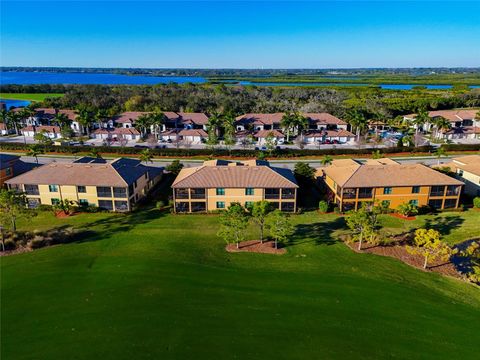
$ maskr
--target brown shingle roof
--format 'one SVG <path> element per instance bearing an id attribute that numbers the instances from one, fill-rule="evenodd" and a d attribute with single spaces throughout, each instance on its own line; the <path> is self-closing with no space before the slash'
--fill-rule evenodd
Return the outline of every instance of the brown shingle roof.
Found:
<path id="1" fill-rule="evenodd" d="M 244 188 L 248 187 L 259 188 L 298 188 L 292 172 L 290 170 L 270 167 L 262 165 L 256 166 L 224 166 L 226 165 L 214 166 L 209 164 L 197 167 L 182 169 L 172 185 L 173 188 L 214 188 L 218 187 L 229 188 Z"/>
<path id="2" fill-rule="evenodd" d="M 114 117 L 114 121 L 118 123 L 135 123 L 135 122 L 140 116 L 150 113 L 148 112 L 125 112 L 123 113 L 122 113 L 116 117 Z"/>
<path id="3" fill-rule="evenodd" d="M 33 126 L 29 125 L 21 129 L 21 131 L 31 131 L 40 132 L 45 131 L 51 133 L 60 133 L 61 131 L 60 127 L 56 126 L 40 125 L 42 126 Z"/>
<path id="4" fill-rule="evenodd" d="M 208 117 L 203 113 L 194 113 L 182 112 L 178 112 L 178 116 L 179 115 L 181 119 L 180 118 L 181 123 L 193 123 L 199 125 L 204 125 L 208 123 Z"/>
<path id="5" fill-rule="evenodd" d="M 178 135 L 181 136 L 195 136 L 202 137 L 206 137 L 209 135 L 202 129 L 184 129 L 180 131 L 179 131 Z"/>
<path id="6" fill-rule="evenodd" d="M 273 129 L 274 130 L 260 130 L 256 132 L 253 136 L 257 138 L 266 138 L 271 134 L 276 138 L 283 138 L 285 137 L 283 133 L 277 130 Z"/>
<path id="7" fill-rule="evenodd" d="M 280 123 L 285 113 L 274 113 L 270 114 L 254 113 L 245 114 L 237 117 L 235 122 L 244 123 L 252 123 L 258 125 L 271 125 Z"/>
<path id="8" fill-rule="evenodd" d="M 362 165 L 351 163 L 345 166 L 336 166 L 334 164 L 323 169 L 324 172 L 341 187 L 385 187 L 408 186 L 458 185 L 464 184 L 457 180 L 439 172 L 420 164 L 416 164 Z"/>
<path id="9" fill-rule="evenodd" d="M 467 155 L 469 156 L 465 156 L 454 158 L 452 162 L 452 163 L 446 165 L 446 166 L 451 165 L 456 168 L 458 168 L 476 175 L 480 176 L 480 155 Z"/>
<path id="10" fill-rule="evenodd" d="M 312 122 L 319 124 L 324 124 L 328 125 L 331 124 L 342 125 L 346 125 L 348 124 L 344 121 L 328 113 L 304 113 L 303 115 L 307 118 Z"/>

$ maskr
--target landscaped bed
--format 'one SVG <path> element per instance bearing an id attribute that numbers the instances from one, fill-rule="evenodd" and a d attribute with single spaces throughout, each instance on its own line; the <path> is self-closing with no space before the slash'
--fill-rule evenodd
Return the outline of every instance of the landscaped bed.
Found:
<path id="1" fill-rule="evenodd" d="M 233 253 L 236 252 L 250 252 L 272 254 L 282 254 L 286 253 L 286 249 L 283 247 L 275 248 L 275 241 L 266 241 L 262 242 L 258 240 L 248 240 L 250 241 L 245 241 L 238 244 L 238 248 L 236 244 L 229 244 L 226 246 L 226 250 Z"/>

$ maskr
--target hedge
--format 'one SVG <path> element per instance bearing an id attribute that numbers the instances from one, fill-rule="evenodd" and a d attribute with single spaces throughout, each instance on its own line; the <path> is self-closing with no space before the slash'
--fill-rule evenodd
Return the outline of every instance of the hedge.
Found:
<path id="1" fill-rule="evenodd" d="M 217 148 L 215 149 L 198 149 L 167 148 L 163 149 L 151 149 L 153 156 L 168 157 L 177 157 L 208 156 L 217 157 L 221 156 L 228 157 L 255 157 L 259 152 L 259 150 L 247 149 L 240 149 L 230 150 Z M 318 149 L 312 150 L 302 149 L 276 149 L 270 153 L 263 151 L 271 158 L 292 158 L 310 156 L 337 155 L 370 155 L 374 149 L 334 148 L 328 149 Z M 90 152 L 94 147 L 100 154 L 139 155 L 145 148 L 97 146 L 93 147 L 87 146 L 66 146 L 68 145 L 54 146 L 44 146 L 46 153 L 62 153 L 66 154 L 85 153 Z M 379 149 L 381 153 L 387 154 L 404 153 L 427 153 L 431 152 L 435 149 L 430 146 L 424 146 L 420 147 L 394 147 Z M 480 150 L 480 145 L 474 145 L 450 144 L 448 145 L 443 145 L 446 151 L 473 151 Z M 21 143 L 11 143 L 5 142 L 0 144 L 0 149 L 5 151 L 12 150 L 27 151 L 30 145 Z"/>

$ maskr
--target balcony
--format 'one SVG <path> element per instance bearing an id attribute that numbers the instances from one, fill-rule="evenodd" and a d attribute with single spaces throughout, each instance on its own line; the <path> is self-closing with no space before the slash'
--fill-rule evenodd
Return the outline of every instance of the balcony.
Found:
<path id="1" fill-rule="evenodd" d="M 447 187 L 446 196 L 456 196 L 458 195 L 460 191 L 460 187 L 458 186 L 449 186 Z"/>
<path id="2" fill-rule="evenodd" d="M 344 189 L 343 192 L 343 198 L 346 199 L 355 199 L 356 197 L 356 189 Z"/>
<path id="3" fill-rule="evenodd" d="M 105 198 L 105 197 L 110 198 L 112 197 L 112 191 L 110 187 L 97 187 L 97 196 Z"/>
<path id="4" fill-rule="evenodd" d="M 361 199 L 368 199 L 373 197 L 373 189 L 371 188 L 360 188 L 358 194 L 358 198 Z"/>
<path id="5" fill-rule="evenodd" d="M 280 189 L 276 189 L 268 188 L 270 189 L 265 189 L 265 199 L 280 199 Z"/>
<path id="6" fill-rule="evenodd" d="M 281 198 L 284 199 L 294 199 L 295 197 L 295 189 L 291 189 L 286 188 L 282 189 Z"/>
<path id="7" fill-rule="evenodd" d="M 39 195 L 39 190 L 38 185 L 24 185 L 24 187 L 26 195 Z"/>
<path id="8" fill-rule="evenodd" d="M 115 198 L 127 198 L 127 190 L 126 188 L 122 188 L 117 187 L 113 188 L 113 193 Z"/>
<path id="9" fill-rule="evenodd" d="M 206 197 L 206 193 L 205 189 L 190 189 L 190 198 L 193 199 L 205 199 Z"/>
<path id="10" fill-rule="evenodd" d="M 189 197 L 189 193 L 188 189 L 176 189 L 175 192 L 175 198 L 178 199 L 188 199 Z"/>
<path id="11" fill-rule="evenodd" d="M 444 196 L 445 192 L 445 187 L 443 186 L 432 186 L 430 191 L 430 195 L 431 197 L 435 197 Z"/>

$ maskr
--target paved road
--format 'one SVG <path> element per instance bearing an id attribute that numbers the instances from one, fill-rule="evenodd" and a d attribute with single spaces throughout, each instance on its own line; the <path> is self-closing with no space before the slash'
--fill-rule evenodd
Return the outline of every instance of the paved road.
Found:
<path id="1" fill-rule="evenodd" d="M 290 168 L 292 169 L 297 162 L 306 162 L 315 167 L 321 166 L 321 158 L 317 159 L 306 159 L 284 160 L 274 160 L 270 161 L 271 164 L 279 167 Z M 438 163 L 438 159 L 434 157 L 407 157 L 403 158 L 396 158 L 395 160 L 401 163 L 423 163 L 427 165 L 435 165 Z M 74 160 L 74 156 L 43 155 L 42 155 L 38 157 L 38 162 L 41 164 L 45 164 L 53 162 L 70 162 Z M 171 163 L 171 159 L 156 159 L 149 165 L 157 167 L 162 167 Z M 181 160 L 185 167 L 197 166 L 203 162 L 203 160 L 195 160 L 193 159 L 185 160 Z M 29 163 L 35 163 L 37 159 L 27 156 L 21 156 L 22 161 Z M 447 157 L 440 159 L 440 164 L 450 162 L 451 157 Z M 357 159 L 361 161 L 365 159 Z"/>

